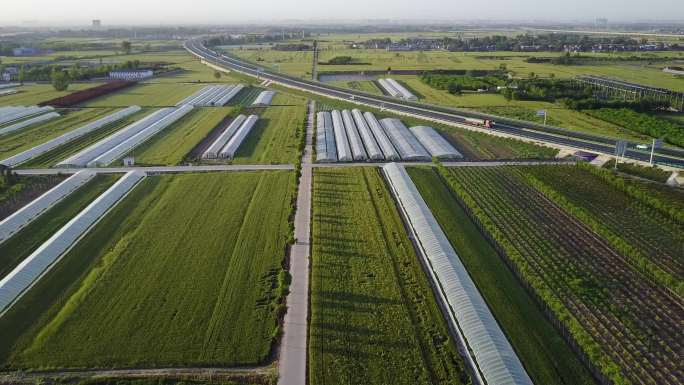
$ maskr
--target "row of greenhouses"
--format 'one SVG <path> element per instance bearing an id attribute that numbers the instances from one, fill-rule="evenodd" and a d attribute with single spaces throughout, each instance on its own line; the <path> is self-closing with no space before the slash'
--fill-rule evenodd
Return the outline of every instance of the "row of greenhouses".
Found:
<path id="1" fill-rule="evenodd" d="M 372 161 L 376 162 L 389 161 L 429 161 L 434 157 L 446 160 L 463 158 L 461 153 L 457 150 L 432 127 L 422 126 L 407 128 L 401 120 L 393 118 L 377 119 L 374 114 L 355 109 L 351 111 L 347 110 L 320 111 L 317 116 L 316 153 L 318 162 L 347 162 Z"/>
<path id="2" fill-rule="evenodd" d="M 241 84 L 236 85 L 222 85 L 208 86 L 180 101 L 176 106 L 191 105 L 197 107 L 218 107 L 223 106 L 235 97 L 245 86 Z"/>
<path id="3" fill-rule="evenodd" d="M 259 117 L 255 115 L 246 116 L 241 114 L 234 119 L 221 133 L 217 138 L 202 155 L 202 159 L 232 159 L 235 155 L 243 141 L 249 134 L 258 121 Z"/>
<path id="4" fill-rule="evenodd" d="M 59 163 L 58 166 L 65 167 L 100 167 L 109 165 L 166 128 L 179 120 L 192 111 L 194 107 L 191 105 L 185 105 L 176 108 L 172 107 L 160 109 L 94 144 Z"/>
<path id="5" fill-rule="evenodd" d="M 131 106 L 122 110 L 113 113 L 68 132 L 58 137 L 19 153 L 6 159 L 0 161 L 0 164 L 10 167 L 14 167 L 48 152 L 58 147 L 73 141 L 100 129 L 108 125 L 126 118 L 142 110 L 139 106 Z"/>
<path id="6" fill-rule="evenodd" d="M 118 202 L 139 182 L 147 175 L 142 171 L 132 171 L 126 174 L 55 233 L 0 281 L 0 315 L 6 311 L 42 276 L 59 261 L 62 256 L 109 210 Z"/>

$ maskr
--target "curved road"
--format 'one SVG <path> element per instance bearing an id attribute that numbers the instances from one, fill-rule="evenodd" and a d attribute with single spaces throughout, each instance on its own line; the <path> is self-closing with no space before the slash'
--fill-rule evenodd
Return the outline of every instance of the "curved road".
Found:
<path id="1" fill-rule="evenodd" d="M 255 77 L 266 79 L 289 87 L 296 88 L 329 97 L 348 100 L 353 103 L 369 105 L 375 107 L 451 123 L 464 124 L 466 115 L 473 117 L 489 117 L 483 114 L 470 114 L 442 107 L 399 100 L 383 96 L 372 95 L 357 91 L 339 88 L 319 82 L 305 80 L 274 72 L 263 68 L 216 52 L 203 46 L 199 40 L 189 40 L 184 45 L 187 50 L 194 55 L 214 65 L 246 74 Z M 495 117 L 499 121 L 492 130 L 503 132 L 509 135 L 572 147 L 577 149 L 613 155 L 615 142 L 613 139 L 551 127 L 528 124 L 509 120 L 501 124 L 501 118 Z M 675 149 L 660 149 L 653 158 L 655 163 L 676 167 L 684 169 L 684 151 Z M 630 143 L 625 157 L 642 161 L 648 161 L 651 154 L 634 149 L 635 143 Z"/>

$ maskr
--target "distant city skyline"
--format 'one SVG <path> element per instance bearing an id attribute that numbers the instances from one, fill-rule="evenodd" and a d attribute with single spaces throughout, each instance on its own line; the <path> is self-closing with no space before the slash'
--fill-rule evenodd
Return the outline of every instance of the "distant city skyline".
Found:
<path id="1" fill-rule="evenodd" d="M 684 20 L 684 7 L 679 0 L 655 0 L 648 2 L 638 1 L 606 0 L 602 1 L 588 0 L 563 1 L 555 0 L 518 0 L 514 2 L 503 0 L 492 0 L 485 2 L 458 0 L 360 0 L 332 1 L 308 0 L 263 0 L 256 2 L 246 2 L 214 0 L 200 0 L 188 1 L 166 0 L 163 7 L 157 2 L 145 2 L 130 0 L 118 0 L 113 2 L 77 0 L 62 0 L 58 2 L 46 0 L 27 0 L 14 2 L 0 13 L 0 25 L 62 25 L 81 26 L 90 25 L 93 19 L 101 19 L 104 26 L 110 25 L 135 24 L 155 25 L 162 24 L 211 24 L 298 20 L 320 21 L 325 20 L 365 20 L 374 19 L 397 20 L 482 20 L 530 21 L 535 20 L 562 21 L 591 21 L 597 18 L 606 18 L 610 22 Z"/>

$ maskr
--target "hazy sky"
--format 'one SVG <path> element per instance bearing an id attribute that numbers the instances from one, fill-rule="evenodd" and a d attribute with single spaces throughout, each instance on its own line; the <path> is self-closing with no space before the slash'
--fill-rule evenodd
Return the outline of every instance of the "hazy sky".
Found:
<path id="1" fill-rule="evenodd" d="M 0 25 L 17 24 L 26 21 L 35 21 L 44 24 L 59 24 L 84 25 L 94 18 L 101 18 L 104 24 L 166 24 L 219 23 L 295 19 L 301 20 L 358 19 L 423 19 L 456 20 L 476 19 L 481 20 L 531 20 L 535 19 L 558 20 L 592 20 L 597 17 L 605 17 L 613 21 L 636 20 L 684 20 L 684 6 L 682 0 L 481 0 L 253 0 L 247 1 L 229 0 L 4 0 L 0 15 Z"/>

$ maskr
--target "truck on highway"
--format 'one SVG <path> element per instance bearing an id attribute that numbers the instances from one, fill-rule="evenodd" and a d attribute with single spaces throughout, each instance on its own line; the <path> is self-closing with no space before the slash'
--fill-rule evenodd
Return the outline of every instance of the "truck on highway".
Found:
<path id="1" fill-rule="evenodd" d="M 488 128 L 492 128 L 493 127 L 495 123 L 491 120 L 487 119 L 465 118 L 464 119 L 466 124 L 468 124 L 476 126 Z"/>

